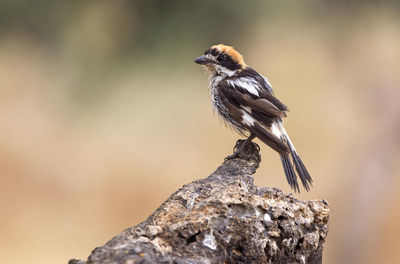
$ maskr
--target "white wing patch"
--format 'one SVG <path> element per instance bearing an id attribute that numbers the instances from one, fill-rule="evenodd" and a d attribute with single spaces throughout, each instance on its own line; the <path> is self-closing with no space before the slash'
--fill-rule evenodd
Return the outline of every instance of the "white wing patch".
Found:
<path id="1" fill-rule="evenodd" d="M 279 123 L 278 125 L 276 122 L 274 122 L 271 127 L 271 132 L 276 136 L 279 138 L 281 138 L 282 134 L 279 127 Z"/>
<path id="2" fill-rule="evenodd" d="M 258 82 L 253 78 L 247 77 L 242 77 L 235 80 L 227 80 L 228 84 L 234 87 L 240 87 L 247 90 L 248 92 L 257 96 L 259 96 L 259 92 L 260 86 Z"/>
<path id="3" fill-rule="evenodd" d="M 243 123 L 249 126 L 254 126 L 255 119 L 244 110 L 242 110 L 243 114 Z"/>

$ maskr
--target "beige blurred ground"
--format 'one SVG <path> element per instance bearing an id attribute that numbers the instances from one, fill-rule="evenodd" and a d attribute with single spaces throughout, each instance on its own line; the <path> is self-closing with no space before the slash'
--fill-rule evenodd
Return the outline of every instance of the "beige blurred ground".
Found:
<path id="1" fill-rule="evenodd" d="M 118 66 L 105 69 L 92 66 L 113 63 L 113 52 L 120 47 L 120 28 L 113 23 L 116 16 L 130 16 L 117 4 L 91 2 L 79 12 L 79 16 L 62 29 L 60 42 L 52 50 L 30 34 L 10 29 L 0 36 L 0 235 L 1 263 L 66 263 L 69 258 L 86 258 L 94 247 L 101 245 L 123 229 L 143 221 L 162 201 L 183 184 L 210 174 L 231 150 L 238 136 L 224 127 L 212 113 L 207 86 L 207 74 L 191 61 L 205 50 L 205 46 L 188 49 L 183 40 L 174 40 L 176 60 L 158 60 L 145 54 L 118 61 Z M 269 78 L 278 96 L 292 109 L 285 123 L 290 135 L 315 180 L 312 191 L 295 196 L 303 199 L 327 199 L 331 207 L 331 226 L 324 254 L 324 263 L 400 263 L 400 195 L 398 191 L 400 168 L 400 11 L 387 6 L 366 5 L 345 17 L 324 19 L 322 13 L 319 23 L 305 15 L 298 15 L 296 9 L 285 11 L 271 19 L 260 16 L 233 43 L 243 54 L 247 63 Z M 256 184 L 264 186 L 275 186 L 289 192 L 278 156 L 263 145 L 261 166 L 256 175 Z M 155 53 L 172 52 L 158 47 Z M 206 39 L 205 43 L 216 43 L 222 40 Z M 89 92 L 79 92 L 89 87 Z"/>

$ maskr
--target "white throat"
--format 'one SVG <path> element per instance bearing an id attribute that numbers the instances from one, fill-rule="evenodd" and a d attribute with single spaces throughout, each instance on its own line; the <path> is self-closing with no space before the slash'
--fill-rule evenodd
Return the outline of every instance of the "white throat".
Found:
<path id="1" fill-rule="evenodd" d="M 233 71 L 219 65 L 216 65 L 214 69 L 207 69 L 210 73 L 209 79 L 210 83 L 211 88 L 212 87 L 216 85 L 222 80 L 228 77 L 230 77 L 234 75 L 237 71 L 235 70 Z"/>
<path id="2" fill-rule="evenodd" d="M 220 75 L 224 77 L 224 78 L 227 77 L 233 76 L 236 72 L 236 70 L 231 70 L 219 65 L 215 65 L 216 75 Z"/>

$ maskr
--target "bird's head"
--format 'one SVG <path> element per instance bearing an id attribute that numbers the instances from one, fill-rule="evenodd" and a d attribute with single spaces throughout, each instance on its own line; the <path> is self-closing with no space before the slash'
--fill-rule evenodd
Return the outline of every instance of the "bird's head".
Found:
<path id="1" fill-rule="evenodd" d="M 231 76 L 241 70 L 247 67 L 243 59 L 242 55 L 238 52 L 232 47 L 221 44 L 215 45 L 206 50 L 203 55 L 195 59 L 194 62 L 205 66 L 213 75 Z"/>

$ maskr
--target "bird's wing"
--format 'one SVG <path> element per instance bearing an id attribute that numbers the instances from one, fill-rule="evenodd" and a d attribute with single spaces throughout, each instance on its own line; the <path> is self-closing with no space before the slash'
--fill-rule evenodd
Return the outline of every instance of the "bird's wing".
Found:
<path id="1" fill-rule="evenodd" d="M 289 149 L 285 142 L 265 128 L 265 124 L 268 123 L 272 124 L 276 118 L 282 117 L 281 111 L 266 99 L 254 99 L 246 94 L 244 94 L 233 88 L 220 83 L 217 88 L 219 97 L 221 98 L 222 102 L 228 111 L 230 116 L 249 130 L 253 134 L 256 136 L 266 144 L 279 153 L 288 153 Z"/>
<path id="2" fill-rule="evenodd" d="M 267 101 L 280 111 L 284 113 L 289 111 L 286 105 L 282 103 L 279 99 L 275 97 L 273 93 L 263 87 L 266 87 L 261 83 L 255 79 L 251 77 L 239 77 L 241 78 L 227 79 L 220 82 L 220 86 L 228 87 L 232 89 L 232 88 L 244 95 L 246 95 L 255 100 L 264 99 L 262 100 Z"/>
<path id="3" fill-rule="evenodd" d="M 239 107 L 244 109 L 257 120 L 268 127 L 278 118 L 286 116 L 287 107 L 283 104 L 271 93 L 261 88 L 259 83 L 254 78 L 248 77 L 241 77 L 239 78 L 222 80 L 218 86 L 220 91 L 233 103 Z"/>
<path id="4" fill-rule="evenodd" d="M 282 103 L 279 99 L 274 96 L 274 93 L 271 85 L 267 78 L 261 75 L 251 68 L 247 67 L 238 73 L 237 78 L 230 80 L 231 85 L 238 86 L 242 86 L 243 92 L 248 93 L 253 97 L 262 98 L 268 100 L 274 104 L 279 110 L 284 111 L 289 111 L 286 105 Z"/>
<path id="5" fill-rule="evenodd" d="M 220 91 L 226 96 L 229 101 L 238 107 L 245 109 L 250 114 L 255 111 L 257 111 L 266 115 L 271 118 L 279 118 L 283 116 L 284 112 L 280 110 L 270 101 L 266 99 L 257 96 L 251 96 L 248 88 L 244 85 L 238 82 L 222 81 L 218 86 Z M 257 89 L 252 87 L 251 89 Z"/>

